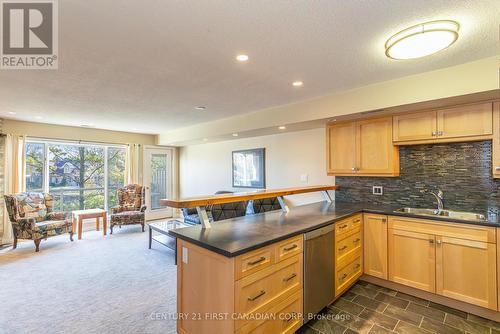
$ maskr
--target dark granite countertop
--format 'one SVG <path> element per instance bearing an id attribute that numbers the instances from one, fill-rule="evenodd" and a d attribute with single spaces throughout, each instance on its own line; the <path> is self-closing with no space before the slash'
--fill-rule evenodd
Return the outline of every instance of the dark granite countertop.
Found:
<path id="1" fill-rule="evenodd" d="M 399 207 L 365 203 L 319 202 L 311 204 L 293 207 L 288 213 L 276 211 L 224 220 L 213 223 L 211 229 L 204 229 L 199 225 L 172 230 L 168 232 L 174 236 L 228 257 L 233 257 L 270 244 L 325 226 L 352 215 L 363 212 L 409 217 L 429 219 L 441 221 L 480 225 L 494 227 L 500 227 L 499 217 L 490 217 L 489 222 L 477 222 L 452 219 L 445 217 L 427 217 L 404 213 L 393 212 Z"/>

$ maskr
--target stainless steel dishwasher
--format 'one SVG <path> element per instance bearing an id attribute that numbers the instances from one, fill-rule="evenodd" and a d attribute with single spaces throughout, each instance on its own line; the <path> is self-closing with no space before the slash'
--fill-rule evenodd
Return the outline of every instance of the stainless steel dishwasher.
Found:
<path id="1" fill-rule="evenodd" d="M 335 296 L 334 279 L 335 270 L 334 253 L 334 223 L 325 227 L 314 230 L 304 235 L 305 245 L 304 278 L 304 319 L 306 323 L 311 316 L 317 313 L 332 302 Z"/>

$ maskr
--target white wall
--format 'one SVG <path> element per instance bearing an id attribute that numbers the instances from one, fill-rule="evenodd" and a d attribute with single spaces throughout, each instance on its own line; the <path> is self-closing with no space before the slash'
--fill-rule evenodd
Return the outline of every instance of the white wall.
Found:
<path id="1" fill-rule="evenodd" d="M 232 189 L 232 151 L 236 150 L 258 148 L 266 148 L 266 188 L 270 189 L 277 188 L 325 184 L 334 184 L 334 178 L 326 175 L 325 128 L 311 130 L 234 140 L 224 142 L 210 143 L 181 147 L 179 156 L 180 186 L 180 196 L 184 197 L 211 194 L 219 190 L 248 191 L 248 189 Z M 295 205 L 322 200 L 321 193 L 291 196 L 287 199 L 290 205 Z M 301 174 L 308 174 L 308 182 L 301 182 Z"/>

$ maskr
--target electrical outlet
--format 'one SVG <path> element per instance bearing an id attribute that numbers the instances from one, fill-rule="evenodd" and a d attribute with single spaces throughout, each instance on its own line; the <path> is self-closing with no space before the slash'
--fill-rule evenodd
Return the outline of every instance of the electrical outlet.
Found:
<path id="1" fill-rule="evenodd" d="M 383 195 L 383 187 L 381 186 L 373 186 L 372 191 L 373 194 L 376 195 Z"/>

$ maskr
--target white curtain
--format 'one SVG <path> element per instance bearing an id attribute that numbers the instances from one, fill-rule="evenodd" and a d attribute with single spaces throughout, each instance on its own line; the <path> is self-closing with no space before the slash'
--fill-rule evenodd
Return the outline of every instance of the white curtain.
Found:
<path id="1" fill-rule="evenodd" d="M 127 154 L 126 161 L 126 176 L 127 184 L 141 184 L 140 170 L 141 154 L 141 150 L 142 148 L 140 144 L 128 144 Z"/>
<path id="2" fill-rule="evenodd" d="M 5 139 L 4 168 L 4 194 L 10 194 L 25 191 L 25 145 L 26 135 L 12 135 L 8 134 Z M 3 219 L 3 229 L 2 244 L 11 243 L 13 239 L 11 224 L 4 204 Z"/>

